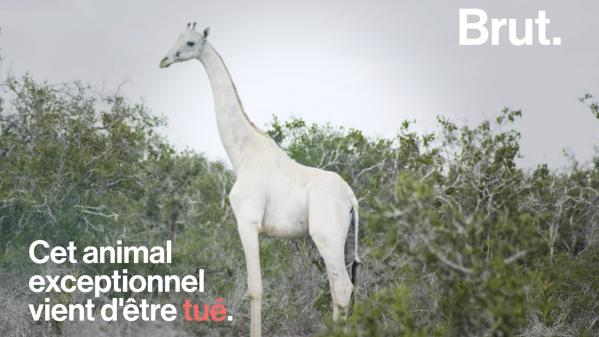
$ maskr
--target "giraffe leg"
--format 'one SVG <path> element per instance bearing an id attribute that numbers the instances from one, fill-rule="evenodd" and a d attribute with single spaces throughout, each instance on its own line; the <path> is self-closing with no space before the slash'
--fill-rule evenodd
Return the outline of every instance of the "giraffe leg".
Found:
<path id="1" fill-rule="evenodd" d="M 238 230 L 242 244 L 246 261 L 248 290 L 247 295 L 251 304 L 251 314 L 250 337 L 261 337 L 261 302 L 263 289 L 262 286 L 261 271 L 259 253 L 259 229 L 262 222 L 263 206 L 255 200 L 241 198 L 232 192 L 230 198 L 232 207 L 237 220 Z"/>
<path id="2" fill-rule="evenodd" d="M 324 260 L 330 287 L 333 305 L 333 321 L 346 318 L 353 288 L 351 281 L 345 266 L 343 250 L 343 245 L 336 245 L 330 247 L 326 239 L 314 234 L 312 237 L 320 253 Z"/>
<path id="3" fill-rule="evenodd" d="M 310 205 L 310 235 L 317 247 L 325 263 L 326 268 L 331 291 L 333 306 L 333 320 L 346 319 L 353 289 L 353 286 L 345 265 L 344 251 L 346 238 L 350 220 L 349 215 L 349 208 L 323 200 Z"/>
<path id="4" fill-rule="evenodd" d="M 238 227 L 244 251 L 246 263 L 248 290 L 247 294 L 251 304 L 251 316 L 250 337 L 261 337 L 261 302 L 263 289 L 262 285 L 259 252 L 259 245 L 258 232 L 239 223 Z"/>

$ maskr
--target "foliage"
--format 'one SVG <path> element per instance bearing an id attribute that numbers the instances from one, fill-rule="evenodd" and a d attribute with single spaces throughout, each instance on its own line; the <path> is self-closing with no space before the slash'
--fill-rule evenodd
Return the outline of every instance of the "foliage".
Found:
<path id="1" fill-rule="evenodd" d="M 440 131 L 421 136 L 409 131 L 410 123 L 405 123 L 395 139 L 368 139 L 358 131 L 307 124 L 299 119 L 282 123 L 275 119 L 270 133 L 298 162 L 341 172 L 362 198 L 361 210 L 364 235 L 361 239 L 367 250 L 361 300 L 351 321 L 352 329 L 347 336 L 390 336 L 433 335 L 441 331 L 448 336 L 509 336 L 518 333 L 527 334 L 542 325 L 551 327 L 559 321 L 562 327 L 567 321 L 569 330 L 591 335 L 599 333 L 593 319 L 599 318 L 596 306 L 597 285 L 576 267 L 592 270 L 595 264 L 589 257 L 576 263 L 596 245 L 597 211 L 599 204 L 597 167 L 582 169 L 575 162 L 568 172 L 551 172 L 546 165 L 540 165 L 530 173 L 517 166 L 520 134 L 512 128 L 522 112 L 505 108 L 493 121 L 486 121 L 475 127 L 459 126 L 443 118 L 439 119 Z M 402 307 L 410 302 L 414 311 L 430 313 L 419 317 L 398 315 L 396 306 Z M 415 296 L 393 296 L 398 289 L 408 289 Z M 330 335 L 343 335 L 342 330 L 333 325 Z M 580 282 L 566 281 L 575 274 Z M 526 327 L 527 321 L 536 321 L 536 326 Z M 414 326 L 426 327 L 422 330 L 406 329 Z M 545 298 L 542 306 L 537 295 Z M 539 309 L 546 313 L 538 317 Z M 551 284 L 551 291 L 543 288 Z"/>
<path id="2" fill-rule="evenodd" d="M 277 336 L 322 334 L 328 336 L 595 336 L 599 334 L 598 277 L 591 272 L 599 269 L 599 155 L 588 166 L 573 162 L 570 168 L 555 171 L 542 164 L 529 171 L 518 166 L 520 134 L 513 127 L 523 113 L 505 108 L 494 119 L 470 128 L 439 117 L 439 130 L 418 135 L 407 120 L 392 138 L 368 137 L 359 130 L 307 123 L 299 118 L 286 121 L 274 119 L 267 133 L 299 163 L 339 172 L 350 184 L 360 200 L 361 229 L 360 248 L 364 264 L 355 306 L 346 324 L 328 323 L 331 303 L 324 267 L 311 242 L 262 239 L 261 250 L 265 292 L 263 315 L 265 334 Z M 172 335 L 236 336 L 247 333 L 249 304 L 245 301 L 245 263 L 227 197 L 235 176 L 227 166 L 189 151 L 178 152 L 160 135 L 165 121 L 152 115 L 144 105 L 131 102 L 117 94 L 105 95 L 78 83 L 59 85 L 35 82 L 30 76 L 5 80 L 0 103 L 0 259 L 2 285 L 0 293 L 6 308 L 37 300 L 21 288 L 12 286 L 26 279 L 36 267 L 27 262 L 27 246 L 35 238 L 43 238 L 55 245 L 75 240 L 80 246 L 113 244 L 118 238 L 130 244 L 160 244 L 167 239 L 175 240 L 174 263 L 169 266 L 122 266 L 138 273 L 194 273 L 198 267 L 207 269 L 207 294 L 191 297 L 199 302 L 222 295 L 235 318 L 234 323 L 185 326 L 171 325 Z M 0 322 L 0 335 L 80 335 L 81 330 L 69 325 L 36 325 L 27 320 L 27 310 L 19 307 Z M 115 266 L 98 266 L 96 270 L 72 270 L 86 267 L 66 265 L 60 271 L 100 273 Z M 590 94 L 580 98 L 596 116 L 596 106 Z M 82 294 L 60 301 L 82 301 Z M 115 334 L 114 330 L 102 328 L 103 334 Z M 175 303 L 179 297 L 159 299 Z"/>

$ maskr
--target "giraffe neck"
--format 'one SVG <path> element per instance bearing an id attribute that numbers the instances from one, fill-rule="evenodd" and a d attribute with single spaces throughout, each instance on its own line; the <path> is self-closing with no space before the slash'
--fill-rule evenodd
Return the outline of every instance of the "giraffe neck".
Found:
<path id="1" fill-rule="evenodd" d="M 246 155 L 251 154 L 251 148 L 263 142 L 266 136 L 250 121 L 244 110 L 238 95 L 236 88 L 228 71 L 221 57 L 207 40 L 199 59 L 205 68 L 210 81 L 213 93 L 218 131 L 224 147 L 231 162 L 236 170 Z"/>

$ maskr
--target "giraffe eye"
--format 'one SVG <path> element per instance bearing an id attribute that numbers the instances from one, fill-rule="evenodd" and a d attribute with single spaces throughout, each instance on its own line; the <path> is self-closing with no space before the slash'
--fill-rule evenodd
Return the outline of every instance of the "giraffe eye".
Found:
<path id="1" fill-rule="evenodd" d="M 191 47 L 195 45 L 195 42 L 191 41 L 189 41 L 188 40 L 187 45 Z"/>

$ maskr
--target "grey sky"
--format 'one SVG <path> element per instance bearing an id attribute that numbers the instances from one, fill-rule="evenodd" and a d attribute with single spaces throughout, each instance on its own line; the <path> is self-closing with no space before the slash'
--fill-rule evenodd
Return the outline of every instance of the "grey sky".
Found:
<path id="1" fill-rule="evenodd" d="M 561 149 L 567 149 L 583 160 L 588 160 L 599 142 L 599 124 L 576 98 L 587 92 L 599 95 L 599 19 L 599 4 L 596 0 L 424 1 L 405 0 L 387 1 L 130 1 L 114 0 L 92 1 L 2 0 L 0 4 L 0 46 L 6 58 L 1 68 L 19 74 L 29 70 L 37 79 L 55 82 L 83 80 L 112 89 L 125 80 L 130 81 L 121 89 L 132 99 L 141 97 L 156 113 L 164 113 L 169 121 L 169 137 L 180 148 L 187 147 L 207 153 L 210 158 L 226 158 L 216 130 L 211 94 L 206 76 L 199 62 L 178 64 L 165 70 L 158 68 L 158 63 L 188 21 L 197 21 L 200 27 L 211 26 L 211 42 L 224 58 L 237 86 L 249 116 L 261 127 L 275 114 L 284 119 L 294 115 L 309 120 L 359 128 L 372 135 L 393 135 L 403 119 L 417 119 L 417 130 L 430 130 L 435 127 L 435 116 L 443 115 L 460 122 L 473 123 L 492 116 L 505 105 L 524 110 L 524 118 L 519 124 L 523 137 L 523 163 L 529 167 L 543 161 L 555 166 L 565 164 Z M 550 19 L 549 35 L 563 37 L 561 47 L 516 47 L 506 44 L 501 46 L 459 47 L 458 42 L 458 8 L 483 7 L 491 17 L 535 18 L 538 10 L 546 10 Z"/>

